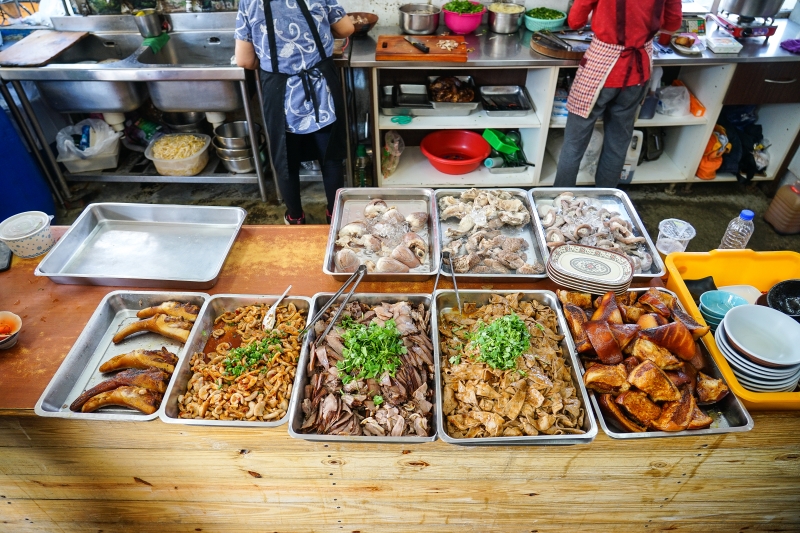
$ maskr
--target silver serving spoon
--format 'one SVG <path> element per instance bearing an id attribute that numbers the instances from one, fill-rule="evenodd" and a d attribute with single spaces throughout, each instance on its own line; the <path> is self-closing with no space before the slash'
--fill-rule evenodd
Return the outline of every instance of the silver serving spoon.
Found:
<path id="1" fill-rule="evenodd" d="M 284 292 L 275 302 L 269 309 L 266 314 L 264 318 L 262 323 L 262 327 L 264 331 L 272 330 L 274 328 L 276 321 L 276 312 L 277 308 L 280 303 L 290 291 L 293 285 L 289 285 Z"/>

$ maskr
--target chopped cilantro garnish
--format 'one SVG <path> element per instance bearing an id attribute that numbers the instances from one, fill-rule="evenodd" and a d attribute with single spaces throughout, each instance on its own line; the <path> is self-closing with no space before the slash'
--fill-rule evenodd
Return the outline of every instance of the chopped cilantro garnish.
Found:
<path id="1" fill-rule="evenodd" d="M 461 359 L 460 355 L 456 355 L 452 356 L 448 359 L 451 365 L 458 365 L 461 363 Z"/>
<path id="2" fill-rule="evenodd" d="M 281 339 L 285 335 L 275 329 L 270 336 L 259 341 L 256 341 L 246 346 L 233 349 L 229 351 L 227 357 L 223 361 L 226 373 L 237 377 L 248 371 L 261 362 L 270 362 L 274 356 L 282 352 Z"/>
<path id="3" fill-rule="evenodd" d="M 507 370 L 515 368 L 518 357 L 530 348 L 530 333 L 527 327 L 517 314 L 513 313 L 494 320 L 491 324 L 482 324 L 476 333 L 472 334 L 470 342 L 478 349 L 478 360 L 484 362 L 494 369 Z"/>
<path id="4" fill-rule="evenodd" d="M 373 402 L 376 407 L 380 407 L 379 406 L 384 403 L 384 401 L 383 397 L 379 395 L 375 395 L 373 398 Z"/>
<path id="5" fill-rule="evenodd" d="M 342 382 L 346 384 L 354 380 L 380 377 L 383 373 L 388 371 L 392 378 L 402 361 L 399 355 L 406 354 L 406 349 L 402 342 L 400 333 L 396 326 L 394 320 L 387 320 L 383 327 L 373 322 L 368 326 L 352 321 L 349 317 L 341 321 L 346 330 L 343 336 L 344 344 L 342 355 L 344 359 L 336 364 L 341 373 Z"/>

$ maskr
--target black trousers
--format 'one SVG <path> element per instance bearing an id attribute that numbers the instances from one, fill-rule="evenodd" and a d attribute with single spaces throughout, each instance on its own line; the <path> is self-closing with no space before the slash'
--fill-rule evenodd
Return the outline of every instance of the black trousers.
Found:
<path id="1" fill-rule="evenodd" d="M 286 143 L 288 163 L 288 177 L 284 180 L 280 180 L 281 192 L 290 217 L 299 218 L 303 213 L 301 199 L 299 173 L 302 161 L 317 158 L 316 154 L 325 154 L 333 131 L 333 123 L 315 132 L 306 134 L 297 134 L 286 131 Z M 344 187 L 343 159 L 328 159 L 320 162 L 322 166 L 322 177 L 326 195 L 328 212 L 332 212 L 337 189 Z"/>

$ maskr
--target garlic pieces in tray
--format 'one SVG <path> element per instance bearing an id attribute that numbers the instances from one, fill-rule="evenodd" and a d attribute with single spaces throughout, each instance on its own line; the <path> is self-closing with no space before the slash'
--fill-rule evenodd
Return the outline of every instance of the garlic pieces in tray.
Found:
<path id="1" fill-rule="evenodd" d="M 636 275 L 650 271 L 653 260 L 645 244 L 646 240 L 644 236 L 634 234 L 634 226 L 617 212 L 608 210 L 594 199 L 587 197 L 577 197 L 571 192 L 564 192 L 551 201 L 543 199 L 536 202 L 536 209 L 544 230 L 547 247 L 551 249 L 565 243 L 574 243 L 601 248 L 626 255 L 632 261 Z"/>
<path id="2" fill-rule="evenodd" d="M 354 220 L 345 224 L 339 229 L 335 243 L 338 248 L 334 256 L 336 272 L 354 272 L 362 264 L 367 265 L 367 272 L 384 273 L 426 272 L 430 270 L 428 234 L 428 213 L 419 211 L 403 213 L 396 207 L 388 205 L 384 200 L 375 198 L 365 206 L 362 219 Z"/>

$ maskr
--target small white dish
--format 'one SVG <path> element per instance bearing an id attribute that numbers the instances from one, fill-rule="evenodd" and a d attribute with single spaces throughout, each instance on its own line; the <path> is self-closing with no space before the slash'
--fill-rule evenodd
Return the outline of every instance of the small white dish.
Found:
<path id="1" fill-rule="evenodd" d="M 730 285 L 732 286 L 719 287 L 718 290 L 720 290 L 735 294 L 745 299 L 749 303 L 747 304 L 755 305 L 758 299 L 763 294 L 756 287 L 749 285 Z"/>
<path id="2" fill-rule="evenodd" d="M 4 350 L 12 348 L 17 343 L 20 331 L 22 327 L 22 321 L 20 317 L 11 312 L 5 311 L 0 311 L 0 326 L 8 326 L 9 332 L 5 334 L 0 334 L 0 350 Z"/>
<path id="3" fill-rule="evenodd" d="M 768 307 L 753 305 L 746 305 L 732 308 L 725 316 L 722 322 L 730 346 L 744 356 L 761 365 L 778 368 L 800 364 L 800 324 L 787 315 Z"/>
<path id="4" fill-rule="evenodd" d="M 706 46 L 696 35 L 689 33 L 685 33 L 683 34 L 672 36 L 671 43 L 675 50 L 682 54 L 689 55 L 697 55 L 702 54 L 702 52 L 706 50 Z M 680 45 L 675 42 L 678 37 L 686 37 L 693 38 L 694 42 L 691 47 L 688 47 Z"/>

